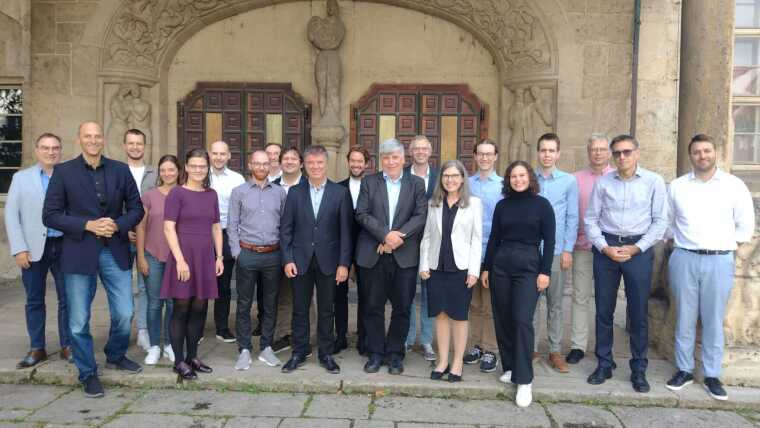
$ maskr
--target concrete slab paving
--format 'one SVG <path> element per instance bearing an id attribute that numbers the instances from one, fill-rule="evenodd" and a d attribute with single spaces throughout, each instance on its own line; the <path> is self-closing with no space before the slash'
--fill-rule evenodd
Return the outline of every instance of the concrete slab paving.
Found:
<path id="1" fill-rule="evenodd" d="M 412 423 L 399 423 L 396 428 L 474 428 L 475 425 L 448 424 L 442 424 Z"/>
<path id="2" fill-rule="evenodd" d="M 679 403 L 682 407 L 703 408 L 739 409 L 748 408 L 758 409 L 757 403 L 760 398 L 760 391 L 756 388 L 752 388 L 729 386 L 724 386 L 728 395 L 728 400 L 724 401 L 716 400 L 709 396 L 703 384 L 695 383 L 681 390 L 673 393 L 678 397 Z"/>
<path id="3" fill-rule="evenodd" d="M 346 419 L 322 419 L 300 418 L 284 418 L 278 428 L 347 428 L 351 427 L 351 421 Z"/>
<path id="4" fill-rule="evenodd" d="M 33 385 L 0 384 L 0 409 L 36 409 L 44 406 L 59 397 L 71 391 L 71 388 Z"/>
<path id="5" fill-rule="evenodd" d="M 396 424 L 392 421 L 388 421 L 366 420 L 355 420 L 353 424 L 353 428 L 394 428 Z"/>
<path id="6" fill-rule="evenodd" d="M 105 428 L 125 428 L 146 427 L 150 426 L 159 427 L 184 428 L 222 428 L 227 420 L 223 418 L 193 417 L 181 415 L 164 415 L 142 414 L 125 414 L 119 416 L 102 426 Z"/>
<path id="7" fill-rule="evenodd" d="M 551 426 L 550 422 L 542 407 L 535 405 L 528 408 L 519 408 L 511 402 L 495 400 L 450 400 L 430 398 L 395 397 L 384 397 L 374 401 L 375 410 L 372 416 L 372 420 L 392 420 L 400 422 L 408 422 L 499 425 L 509 423 L 513 426 Z"/>
<path id="8" fill-rule="evenodd" d="M 276 428 L 280 424 L 281 418 L 256 417 L 252 418 L 246 417 L 236 417 L 228 420 L 224 428 Z"/>
<path id="9" fill-rule="evenodd" d="M 141 393 L 127 389 L 109 390 L 103 398 L 95 399 L 86 398 L 79 390 L 71 391 L 33 413 L 27 420 L 33 421 L 70 424 L 74 423 L 87 424 L 101 424 L 113 415 L 122 410 Z"/>
<path id="10" fill-rule="evenodd" d="M 16 410 L 0 409 L 0 420 L 13 420 L 22 419 L 26 417 L 33 412 L 30 410 Z"/>
<path id="11" fill-rule="evenodd" d="M 147 392 L 129 406 L 127 410 L 134 413 L 166 413 L 215 416 L 255 416 L 296 417 L 300 416 L 308 396 L 303 394 L 256 394 L 237 392 L 196 391 L 156 390 Z"/>
<path id="12" fill-rule="evenodd" d="M 560 427 L 572 426 L 577 427 L 621 428 L 623 428 L 616 416 L 604 408 L 573 404 L 550 404 L 545 406 L 552 420 Z"/>
<path id="13" fill-rule="evenodd" d="M 332 394 L 334 395 L 314 395 L 304 415 L 304 416 L 317 418 L 324 417 L 354 419 L 369 419 L 369 409 L 371 401 L 371 397 L 366 395 L 355 395 L 349 396 Z"/>
<path id="14" fill-rule="evenodd" d="M 610 410 L 620 419 L 625 427 L 630 428 L 667 428 L 678 427 L 701 428 L 727 427 L 736 428 L 748 428 L 753 426 L 748 420 L 735 413 L 727 411 L 717 411 L 698 409 L 683 409 L 661 408 L 612 407 Z"/>

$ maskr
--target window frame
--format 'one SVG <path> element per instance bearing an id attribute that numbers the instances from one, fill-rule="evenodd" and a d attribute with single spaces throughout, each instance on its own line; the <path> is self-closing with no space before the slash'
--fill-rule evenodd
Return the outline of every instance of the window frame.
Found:
<path id="1" fill-rule="evenodd" d="M 9 117 L 21 117 L 21 131 L 20 140 L 4 140 L 0 141 L 0 144 L 9 143 L 16 143 L 21 144 L 21 158 L 19 164 L 16 166 L 0 166 L 0 170 L 17 172 L 23 168 L 24 160 L 24 125 L 24 98 L 26 94 L 26 90 L 21 79 L 0 79 L 0 89 L 21 89 L 21 102 L 22 108 L 21 113 L 8 114 L 0 113 L 0 116 Z M 7 196 L 7 192 L 2 192 L 0 195 L 0 202 L 4 203 Z"/>
<path id="2" fill-rule="evenodd" d="M 733 115 L 734 107 L 743 105 L 748 106 L 755 106 L 760 108 L 760 95 L 746 96 L 748 95 L 733 95 L 733 75 L 735 64 L 732 63 L 731 71 L 732 75 L 732 84 L 730 96 L 730 110 L 732 124 L 731 131 L 732 152 L 731 155 L 731 166 L 732 170 L 743 171 L 760 171 L 760 160 L 752 163 L 738 163 L 735 159 L 735 147 L 736 125 L 733 119 Z M 760 39 L 760 27 L 736 27 L 736 22 L 734 22 L 734 33 L 733 48 L 736 49 L 736 42 L 739 37 Z M 760 135 L 760 130 L 757 131 Z"/>

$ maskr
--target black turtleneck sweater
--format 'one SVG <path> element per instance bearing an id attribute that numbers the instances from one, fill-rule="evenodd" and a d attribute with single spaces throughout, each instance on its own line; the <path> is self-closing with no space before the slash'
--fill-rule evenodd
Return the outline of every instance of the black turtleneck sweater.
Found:
<path id="1" fill-rule="evenodd" d="M 552 206 L 548 200 L 541 196 L 525 191 L 523 192 L 511 192 L 503 199 L 497 203 L 493 216 L 491 232 L 488 242 L 484 262 L 485 270 L 491 270 L 496 252 L 499 246 L 505 243 L 514 242 L 538 246 L 543 242 L 543 248 L 540 265 L 540 272 L 550 276 L 555 244 L 555 218 Z"/>

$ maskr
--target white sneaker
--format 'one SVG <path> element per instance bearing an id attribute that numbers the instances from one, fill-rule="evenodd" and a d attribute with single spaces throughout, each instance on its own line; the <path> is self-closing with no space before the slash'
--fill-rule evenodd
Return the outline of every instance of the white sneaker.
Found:
<path id="1" fill-rule="evenodd" d="M 147 353 L 151 347 L 150 342 L 149 334 L 147 329 L 139 329 L 137 336 L 137 345 L 141 348 Z"/>
<path id="2" fill-rule="evenodd" d="M 252 360 L 251 359 L 251 354 L 249 350 L 243 349 L 240 354 L 235 364 L 235 370 L 247 370 L 250 368 Z"/>
<path id="3" fill-rule="evenodd" d="M 144 364 L 149 365 L 156 365 L 161 357 L 161 350 L 159 346 L 153 346 L 148 349 L 148 352 L 144 360 Z"/>
<path id="4" fill-rule="evenodd" d="M 271 347 L 267 347 L 259 354 L 258 359 L 262 362 L 271 367 L 280 366 L 282 363 L 275 354 Z"/>
<path id="5" fill-rule="evenodd" d="M 515 401 L 518 407 L 527 407 L 531 404 L 532 400 L 532 384 L 518 384 L 517 389 Z"/>
<path id="6" fill-rule="evenodd" d="M 431 344 L 422 344 L 423 352 L 423 356 L 426 361 L 436 361 L 437 357 L 436 353 L 433 349 Z"/>
<path id="7" fill-rule="evenodd" d="M 507 384 L 512 384 L 511 375 L 512 377 L 512 372 L 513 371 L 509 370 L 505 372 L 504 373 L 499 379 L 500 382 Z"/>
<path id="8" fill-rule="evenodd" d="M 175 356 L 172 348 L 171 345 L 166 345 L 163 350 L 163 357 L 169 359 L 173 364 L 175 361 Z"/>

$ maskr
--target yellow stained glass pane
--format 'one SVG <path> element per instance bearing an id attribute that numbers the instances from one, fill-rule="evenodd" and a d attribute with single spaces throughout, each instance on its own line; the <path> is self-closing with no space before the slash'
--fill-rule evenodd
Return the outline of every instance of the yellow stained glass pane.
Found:
<path id="1" fill-rule="evenodd" d="M 379 119 L 379 144 L 386 140 L 392 138 L 396 137 L 396 115 L 381 115 Z"/>
<path id="2" fill-rule="evenodd" d="M 275 143 L 281 145 L 283 141 L 282 122 L 282 114 L 266 114 L 266 143 Z"/>
<path id="3" fill-rule="evenodd" d="M 442 165 L 445 161 L 457 159 L 457 147 L 458 125 L 458 116 L 443 116 L 441 119 L 441 126 L 440 159 Z"/>
<path id="4" fill-rule="evenodd" d="M 207 150 L 210 150 L 210 145 L 215 142 L 222 140 L 222 113 L 206 113 L 205 116 L 206 128 L 205 135 L 205 139 Z"/>

